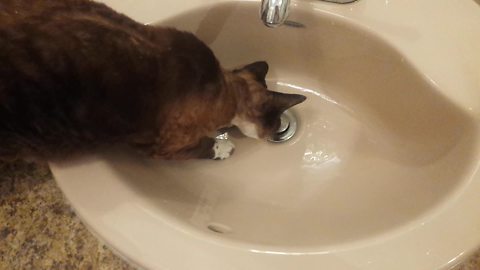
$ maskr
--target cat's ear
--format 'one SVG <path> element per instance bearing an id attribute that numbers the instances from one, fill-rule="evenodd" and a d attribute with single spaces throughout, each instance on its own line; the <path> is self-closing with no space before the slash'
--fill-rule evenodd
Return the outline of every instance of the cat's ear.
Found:
<path id="1" fill-rule="evenodd" d="M 247 71 L 253 75 L 254 75 L 256 81 L 257 81 L 263 84 L 265 88 L 267 87 L 265 79 L 269 69 L 267 62 L 263 61 L 259 61 L 252 63 L 245 66 L 243 68 L 234 70 L 234 72 Z"/>
<path id="2" fill-rule="evenodd" d="M 255 62 L 245 66 L 243 69 L 247 70 L 256 76 L 257 80 L 259 80 L 264 81 L 269 69 L 267 62 L 263 61 L 259 61 Z"/>
<path id="3" fill-rule="evenodd" d="M 277 110 L 277 111 L 282 112 L 293 106 L 294 106 L 306 100 L 306 97 L 302 95 L 298 94 L 287 94 L 273 91 L 269 91 L 269 95 L 272 97 L 271 102 L 271 106 Z"/>

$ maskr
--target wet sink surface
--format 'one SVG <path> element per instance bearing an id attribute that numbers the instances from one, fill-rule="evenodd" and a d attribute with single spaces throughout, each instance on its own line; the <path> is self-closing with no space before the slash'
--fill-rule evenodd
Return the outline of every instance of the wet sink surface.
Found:
<path id="1" fill-rule="evenodd" d="M 202 241 L 227 244 L 241 249 L 282 253 L 329 253 L 335 250 L 366 245 L 421 224 L 433 216 L 467 184 L 477 155 L 477 133 L 474 119 L 437 90 L 436 85 L 410 64 L 406 58 L 373 33 L 334 16 L 321 16 L 307 10 L 298 10 L 289 18 L 304 27 L 284 27 L 272 30 L 261 26 L 258 16 L 258 2 L 232 2 L 201 8 L 175 16 L 160 23 L 193 32 L 213 49 L 223 66 L 231 68 L 259 60 L 266 60 L 271 68 L 267 78 L 270 89 L 290 93 L 300 93 L 308 97 L 307 101 L 293 109 L 299 123 L 297 134 L 286 143 L 276 144 L 233 136 L 237 149 L 230 159 L 223 161 L 202 161 L 172 162 L 144 160 L 129 154 L 108 155 L 85 162 L 53 166 L 60 184 L 67 194 L 82 190 L 72 197 L 75 202 L 90 192 L 107 197 L 80 206 L 79 213 L 95 206 L 103 223 L 118 237 L 132 244 L 141 255 L 144 245 L 157 249 L 154 243 L 138 245 L 135 229 L 144 228 L 155 232 L 161 229 L 140 220 L 116 227 L 110 224 L 111 220 L 123 221 L 127 216 L 119 213 L 130 213 L 133 218 L 143 215 Z M 91 174 L 82 184 L 63 179 L 69 175 L 84 173 L 87 167 Z M 111 180 L 99 181 L 93 187 L 85 187 L 94 177 Z M 189 269 L 172 262 L 173 269 Z M 125 230 L 133 233 L 126 237 Z"/>
<path id="2" fill-rule="evenodd" d="M 195 11 L 162 23 L 192 31 L 210 45 L 224 66 L 232 67 L 264 58 L 271 66 L 268 83 L 272 90 L 308 95 L 308 101 L 294 109 L 300 122 L 300 130 L 290 141 L 282 144 L 272 144 L 244 138 L 234 139 L 238 149 L 232 158 L 223 162 L 195 161 L 183 163 L 146 161 L 142 163 L 132 163 L 130 159 L 111 162 L 122 178 L 147 196 L 154 212 L 156 208 L 197 229 L 208 232 L 208 224 L 222 224 L 230 229 L 224 237 L 252 243 L 294 247 L 305 246 L 325 246 L 346 243 L 379 234 L 412 221 L 433 208 L 447 198 L 462 181 L 462 177 L 469 168 L 474 144 L 472 120 L 459 109 L 437 94 L 435 89 L 396 52 L 376 37 L 350 25 L 305 13 L 297 14 L 305 28 L 268 29 L 258 26 L 257 5 L 224 4 L 212 9 Z"/>

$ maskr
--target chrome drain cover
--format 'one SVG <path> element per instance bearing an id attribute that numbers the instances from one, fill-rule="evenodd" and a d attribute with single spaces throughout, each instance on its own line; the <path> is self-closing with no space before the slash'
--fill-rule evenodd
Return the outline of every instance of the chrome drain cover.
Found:
<path id="1" fill-rule="evenodd" d="M 281 115 L 281 123 L 280 127 L 277 132 L 272 136 L 274 137 L 267 139 L 271 142 L 278 143 L 286 141 L 293 137 L 297 129 L 297 123 L 296 118 L 293 113 L 288 110 Z"/>

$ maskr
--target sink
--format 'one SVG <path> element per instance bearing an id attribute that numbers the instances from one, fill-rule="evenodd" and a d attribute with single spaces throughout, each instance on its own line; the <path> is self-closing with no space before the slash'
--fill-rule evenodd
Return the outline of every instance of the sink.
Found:
<path id="1" fill-rule="evenodd" d="M 473 107 L 455 97 L 467 89 L 456 89 L 454 94 L 428 74 L 438 74 L 428 64 L 428 58 L 412 59 L 421 47 L 393 45 L 389 37 L 343 14 L 368 8 L 362 1 L 349 7 L 307 2 L 293 6 L 289 25 L 275 29 L 264 28 L 258 17 L 258 3 L 249 1 L 216 1 L 167 16 L 153 22 L 193 32 L 213 49 L 223 66 L 231 68 L 255 61 L 266 60 L 271 66 L 266 82 L 271 90 L 307 95 L 307 101 L 292 110 L 298 120 L 298 132 L 289 141 L 278 144 L 259 141 L 232 134 L 237 149 L 232 157 L 224 161 L 196 161 L 180 162 L 149 160 L 124 152 L 107 153 L 74 161 L 52 164 L 52 169 L 59 185 L 78 213 L 91 230 L 128 260 L 141 267 L 158 269 L 327 269 L 447 269 L 468 254 L 480 240 L 465 228 L 480 224 L 480 218 L 467 215 L 479 211 L 480 204 L 474 204 L 474 192 L 480 192 L 480 180 L 476 174 L 478 162 L 478 118 Z M 456 216 L 469 225 L 451 224 Z"/>

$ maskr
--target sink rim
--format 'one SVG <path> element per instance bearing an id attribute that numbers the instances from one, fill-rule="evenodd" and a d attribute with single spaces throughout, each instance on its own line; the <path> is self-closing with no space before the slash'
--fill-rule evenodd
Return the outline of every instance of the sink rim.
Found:
<path id="1" fill-rule="evenodd" d="M 294 254 L 296 258 L 305 257 L 324 257 L 330 255 L 330 253 L 335 253 L 337 257 L 341 257 L 346 261 L 355 261 L 356 256 L 361 257 L 366 255 L 361 252 L 356 253 L 357 249 L 365 248 L 365 243 L 358 243 L 357 246 L 342 250 L 323 251 L 318 253 L 298 252 L 298 250 L 287 255 L 286 252 L 281 251 L 269 250 L 267 246 L 264 250 L 253 250 L 248 246 L 242 246 L 235 242 L 235 247 L 233 247 L 227 242 L 223 242 L 229 240 L 215 241 L 213 243 L 211 238 L 207 239 L 199 235 L 195 235 L 193 239 L 198 242 L 198 250 L 201 250 L 205 248 L 210 248 L 212 254 L 223 254 L 222 256 L 230 257 L 233 256 L 238 259 L 239 257 L 244 259 L 248 257 L 251 258 L 259 259 L 258 255 L 261 254 L 268 258 L 262 259 L 266 262 L 271 262 L 273 257 L 286 257 L 288 258 L 277 261 L 278 265 L 288 265 L 287 261 L 295 261 L 296 264 L 302 263 L 295 259 L 290 260 Z M 428 235 L 418 232 L 433 226 L 436 223 L 442 223 L 442 218 L 446 221 L 443 225 L 451 223 L 451 217 L 445 213 L 454 212 L 456 208 L 462 208 L 462 205 L 470 205 L 471 211 L 475 208 L 473 202 L 464 202 L 469 198 L 480 203 L 480 199 L 474 198 L 475 194 L 472 190 L 480 190 L 480 177 L 476 169 L 475 176 L 461 185 L 455 192 L 456 199 L 445 203 L 445 205 L 440 205 L 434 210 L 435 214 L 420 228 L 415 227 L 409 228 L 403 228 L 394 235 L 390 235 L 386 238 L 379 238 L 373 246 L 381 246 L 384 243 L 390 241 L 394 238 L 397 240 L 401 238 L 405 238 L 404 229 L 409 233 L 411 237 L 417 238 L 419 237 L 424 238 Z M 67 198 L 72 198 L 71 191 L 67 185 L 67 181 L 62 181 L 69 178 L 65 174 L 66 172 L 62 166 L 57 164 L 51 164 L 52 171 L 60 187 L 65 192 Z M 470 244 L 468 248 L 463 247 L 462 251 L 456 254 L 460 254 L 447 264 L 441 267 L 446 269 L 468 254 L 467 253 L 472 251 L 473 245 L 477 245 L 480 241 L 480 237 L 475 237 L 475 234 L 467 235 L 463 232 L 469 238 L 469 243 L 476 242 L 477 244 Z M 89 218 L 85 208 L 78 204 L 78 202 L 74 200 L 70 200 L 71 204 L 77 209 L 75 210 L 85 224 L 92 224 L 92 220 Z M 95 228 L 94 226 L 89 226 L 89 228 L 96 236 L 100 236 L 109 246 L 117 246 L 107 239 L 102 237 Z M 181 231 L 183 227 L 175 225 L 175 229 L 168 224 L 164 224 L 166 229 L 173 229 L 177 231 Z M 133 261 L 136 265 L 144 265 L 143 263 L 129 256 L 129 261 Z M 102 164 L 101 160 L 93 160 L 92 163 L 102 167 Z M 408 250 L 412 250 L 418 247 L 400 248 L 402 247 L 397 247 L 405 252 Z M 433 239 L 429 239 L 433 242 L 438 241 L 434 234 Z M 383 249 L 379 247 L 376 251 L 371 251 L 373 254 Z M 445 229 L 450 229 L 456 226 L 446 226 Z M 347 255 L 345 254 L 350 252 L 351 253 L 355 253 L 358 255 L 353 254 Z M 334 13 L 329 16 L 340 16 Z M 342 16 L 341 20 L 346 20 L 348 19 Z M 471 242 L 471 238 L 475 238 L 477 240 Z M 319 7 L 326 7 L 322 4 L 319 4 Z M 480 223 L 480 217 L 475 221 Z M 434 228 L 441 231 L 438 226 Z M 310 258 L 304 260 L 311 262 Z M 231 250 L 226 252 L 226 247 Z M 320 10 L 320 12 L 325 12 L 325 10 Z M 342 255 L 338 255 L 338 253 L 343 253 Z M 464 217 L 469 215 L 463 214 Z M 121 249 L 115 248 L 116 251 Z M 274 269 L 282 269 L 280 268 L 271 268 Z M 371 269 L 369 268 L 361 268 L 364 269 Z"/>

